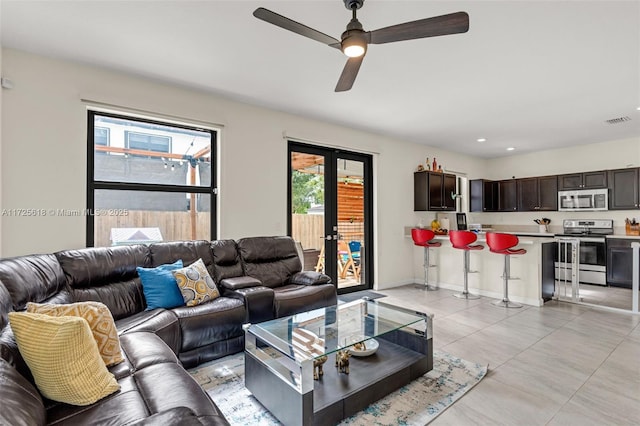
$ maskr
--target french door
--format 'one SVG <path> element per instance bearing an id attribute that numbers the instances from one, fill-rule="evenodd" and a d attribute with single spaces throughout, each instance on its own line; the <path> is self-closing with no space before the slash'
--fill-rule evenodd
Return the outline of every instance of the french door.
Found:
<path id="1" fill-rule="evenodd" d="M 373 288 L 372 201 L 372 157 L 369 155 L 310 145 L 290 141 L 288 150 L 289 162 L 288 201 L 288 234 L 302 243 L 305 260 L 304 269 L 327 273 L 337 286 L 338 294 Z"/>

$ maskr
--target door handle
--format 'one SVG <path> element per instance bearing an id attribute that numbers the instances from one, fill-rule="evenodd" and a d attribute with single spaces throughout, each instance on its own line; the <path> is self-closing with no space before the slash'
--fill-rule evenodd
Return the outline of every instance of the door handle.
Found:
<path id="1" fill-rule="evenodd" d="M 328 241 L 334 240 L 338 240 L 338 235 L 328 235 L 324 238 Z"/>

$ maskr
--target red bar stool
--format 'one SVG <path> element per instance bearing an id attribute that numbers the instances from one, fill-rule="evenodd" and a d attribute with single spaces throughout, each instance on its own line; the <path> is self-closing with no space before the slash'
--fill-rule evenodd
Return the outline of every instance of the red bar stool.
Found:
<path id="1" fill-rule="evenodd" d="M 433 291 L 438 290 L 438 287 L 429 285 L 429 268 L 437 265 L 431 265 L 429 259 L 429 247 L 440 247 L 441 243 L 433 240 L 436 234 L 432 231 L 427 229 L 420 229 L 414 228 L 411 232 L 412 238 L 416 246 L 424 247 L 424 261 L 423 263 L 425 274 L 424 286 L 418 287 L 428 291 Z"/>
<path id="2" fill-rule="evenodd" d="M 468 290 L 468 273 L 477 271 L 470 271 L 469 268 L 470 251 L 475 250 L 481 250 L 485 247 L 482 245 L 472 245 L 477 239 L 477 234 L 473 232 L 464 230 L 453 230 L 449 232 L 449 237 L 453 248 L 463 250 L 464 258 L 464 287 L 461 293 L 452 294 L 456 297 L 467 299 L 480 299 L 479 295 L 470 294 Z"/>
<path id="3" fill-rule="evenodd" d="M 500 301 L 493 302 L 494 305 L 509 308 L 521 308 L 523 305 L 510 301 L 508 298 L 508 281 L 510 277 L 510 256 L 525 254 L 526 250 L 522 249 L 512 250 L 512 248 L 518 245 L 519 241 L 518 237 L 512 234 L 492 233 L 486 233 L 486 240 L 491 252 L 504 255 L 504 263 L 503 278 L 504 292 L 503 299 Z"/>

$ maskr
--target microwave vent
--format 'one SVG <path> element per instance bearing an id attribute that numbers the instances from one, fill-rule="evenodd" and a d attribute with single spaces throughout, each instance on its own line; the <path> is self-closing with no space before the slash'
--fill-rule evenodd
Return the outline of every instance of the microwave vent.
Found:
<path id="1" fill-rule="evenodd" d="M 625 117 L 620 117 L 607 120 L 605 122 L 609 124 L 619 124 L 624 122 L 631 121 L 631 118 L 628 116 L 623 116 Z"/>

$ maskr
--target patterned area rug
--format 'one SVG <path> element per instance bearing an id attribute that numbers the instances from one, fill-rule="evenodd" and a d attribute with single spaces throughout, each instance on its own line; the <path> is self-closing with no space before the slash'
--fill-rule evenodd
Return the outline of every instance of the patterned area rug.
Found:
<path id="1" fill-rule="evenodd" d="M 486 375 L 488 367 L 463 360 L 442 351 L 434 351 L 434 369 L 428 373 L 371 405 L 364 410 L 343 421 L 340 425 L 426 425 L 460 398 Z M 190 371 L 199 384 L 206 390 L 232 425 L 261 425 L 268 426 L 280 424 L 251 394 L 244 386 L 244 354 L 237 354 L 204 364 Z"/>

